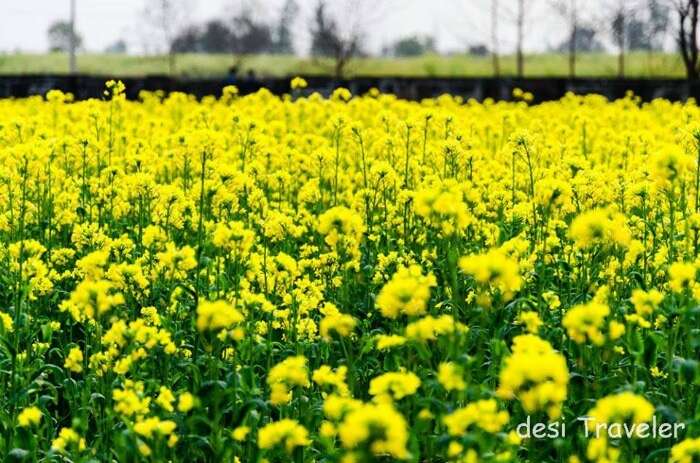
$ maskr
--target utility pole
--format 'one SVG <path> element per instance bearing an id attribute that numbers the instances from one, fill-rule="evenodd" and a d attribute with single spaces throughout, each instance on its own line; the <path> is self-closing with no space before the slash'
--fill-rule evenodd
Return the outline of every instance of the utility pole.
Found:
<path id="1" fill-rule="evenodd" d="M 578 22 L 578 15 L 577 0 L 570 0 L 570 6 L 569 4 L 570 11 L 571 31 L 569 47 L 569 75 L 571 79 L 574 79 L 576 75 L 576 65 Z"/>
<path id="2" fill-rule="evenodd" d="M 494 77 L 500 77 L 500 62 L 498 42 L 498 29 L 499 11 L 498 0 L 491 0 L 491 47 L 492 61 Z"/>
<path id="3" fill-rule="evenodd" d="M 627 33 L 626 29 L 627 25 L 626 22 L 627 20 L 626 15 L 629 13 L 625 7 L 624 0 L 619 0 L 616 16 L 616 21 L 618 48 L 618 78 L 624 78 L 625 74 L 625 57 Z"/>
<path id="4" fill-rule="evenodd" d="M 517 8 L 518 6 L 516 21 L 517 36 L 516 47 L 516 69 L 517 77 L 522 78 L 524 75 L 524 58 L 523 49 L 525 14 L 525 0 L 518 0 Z"/>
<path id="5" fill-rule="evenodd" d="M 77 48 L 76 39 L 76 0 L 70 0 L 70 39 L 69 62 L 69 70 L 71 74 L 75 74 L 77 72 L 76 57 L 76 46 Z"/>

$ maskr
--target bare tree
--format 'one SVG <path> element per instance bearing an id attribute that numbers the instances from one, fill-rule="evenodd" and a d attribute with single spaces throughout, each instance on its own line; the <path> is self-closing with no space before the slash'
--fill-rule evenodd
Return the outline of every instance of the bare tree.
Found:
<path id="1" fill-rule="evenodd" d="M 686 75 L 689 80 L 696 80 L 699 76 L 698 62 L 699 58 L 698 29 L 700 0 L 674 0 L 674 6 L 677 13 L 678 23 L 677 39 L 679 50 L 681 54 L 686 71 Z"/>
<path id="2" fill-rule="evenodd" d="M 513 0 L 516 5 L 515 11 L 509 9 L 501 5 L 503 11 L 508 19 L 514 24 L 516 35 L 515 45 L 516 65 L 516 75 L 521 78 L 524 76 L 525 66 L 524 45 L 528 22 L 535 5 L 535 0 Z"/>
<path id="3" fill-rule="evenodd" d="M 364 53 L 363 47 L 367 28 L 378 19 L 382 17 L 384 2 L 378 0 L 370 1 L 356 0 L 336 1 L 318 0 L 313 12 L 313 16 L 310 24 L 311 46 L 311 54 L 316 57 L 331 58 L 333 63 L 332 71 L 335 78 L 339 79 L 345 76 L 347 68 L 352 59 Z"/>
<path id="4" fill-rule="evenodd" d="M 274 52 L 281 54 L 294 54 L 293 32 L 294 24 L 299 13 L 299 6 L 295 0 L 286 0 L 280 11 L 278 22 L 275 33 L 275 43 Z"/>
<path id="5" fill-rule="evenodd" d="M 577 45 L 578 47 L 579 14 L 578 1 L 576 0 L 556 0 L 553 4 L 554 9 L 568 22 L 569 31 L 568 34 L 568 59 L 569 77 L 573 79 L 576 75 Z"/>
<path id="6" fill-rule="evenodd" d="M 617 1 L 612 12 L 612 21 L 611 26 L 612 38 L 618 53 L 618 77 L 622 79 L 625 75 L 625 57 L 627 45 L 627 32 L 626 28 L 632 14 L 633 14 L 630 8 L 626 5 L 625 0 L 617 0 Z"/>
<path id="7" fill-rule="evenodd" d="M 501 61 L 499 35 L 499 28 L 503 13 L 501 0 L 461 0 L 457 3 L 462 9 L 456 11 L 452 18 L 453 24 L 442 24 L 444 30 L 449 30 L 459 42 L 464 43 L 468 54 L 485 57 L 490 54 L 493 76 L 497 78 L 501 76 Z M 489 23 L 482 20 L 485 11 L 489 13 Z M 482 38 L 489 37 L 488 43 Z"/>
<path id="8" fill-rule="evenodd" d="M 646 7 L 648 14 L 647 26 L 645 32 L 646 40 L 648 44 L 648 51 L 662 50 L 669 27 L 670 19 L 670 13 L 671 9 L 665 0 L 647 0 Z"/>
<path id="9" fill-rule="evenodd" d="M 231 70 L 235 74 L 242 69 L 246 59 L 252 55 L 274 51 L 275 43 L 273 28 L 266 18 L 261 17 L 258 13 L 265 10 L 257 0 L 242 0 L 231 10 L 230 31 L 231 40 L 230 49 L 233 59 Z"/>
<path id="10" fill-rule="evenodd" d="M 350 60 L 361 51 L 361 41 L 362 37 L 359 30 L 355 28 L 350 29 L 345 35 L 341 33 L 338 22 L 335 17 L 331 16 L 328 11 L 328 4 L 323 0 L 319 0 L 314 10 L 312 23 L 310 32 L 312 37 L 311 51 L 314 56 L 329 57 L 333 59 L 334 65 L 333 73 L 335 78 L 339 79 L 343 77 L 345 69 Z"/>
<path id="11" fill-rule="evenodd" d="M 499 14 L 499 0 L 491 0 L 491 9 L 490 13 L 491 19 L 491 51 L 493 71 L 494 77 L 500 77 L 500 66 L 499 43 L 498 36 Z"/>
<path id="12" fill-rule="evenodd" d="M 517 72 L 517 76 L 521 78 L 524 76 L 524 61 L 523 46 L 524 38 L 525 16 L 525 4 L 526 0 L 517 0 L 518 7 L 517 11 L 516 22 L 517 33 L 516 50 Z"/>
<path id="13" fill-rule="evenodd" d="M 70 74 L 75 74 L 77 71 L 76 55 L 76 51 L 78 46 L 76 34 L 76 0 L 70 0 L 70 41 L 69 64 Z"/>
<path id="14" fill-rule="evenodd" d="M 177 51 L 174 45 L 179 32 L 188 16 L 189 11 L 185 0 L 146 0 L 146 4 L 144 13 L 144 17 L 155 32 L 155 39 L 161 43 L 162 49 L 166 54 L 168 58 L 168 70 L 170 75 L 174 75 L 176 71 L 176 65 Z"/>

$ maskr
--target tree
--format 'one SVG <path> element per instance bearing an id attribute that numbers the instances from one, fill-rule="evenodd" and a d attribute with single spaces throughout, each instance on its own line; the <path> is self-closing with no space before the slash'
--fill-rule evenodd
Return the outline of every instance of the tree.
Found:
<path id="1" fill-rule="evenodd" d="M 412 57 L 424 55 L 430 53 L 435 52 L 435 40 L 431 37 L 410 36 L 397 40 L 391 48 L 391 55 L 398 57 Z"/>
<path id="2" fill-rule="evenodd" d="M 122 39 L 118 39 L 118 40 L 107 46 L 104 50 L 106 54 L 126 54 L 128 51 L 128 46 L 126 42 Z"/>
<path id="3" fill-rule="evenodd" d="M 274 52 L 280 54 L 294 54 L 293 36 L 292 31 L 294 23 L 299 13 L 299 6 L 295 0 L 287 0 L 284 5 L 281 11 L 275 34 L 275 39 Z"/>
<path id="4" fill-rule="evenodd" d="M 670 15 L 668 5 L 661 0 L 648 0 L 647 4 L 647 8 L 649 16 L 647 31 L 649 38 L 650 50 L 659 50 L 663 49 L 663 43 L 669 27 Z"/>
<path id="5" fill-rule="evenodd" d="M 668 25 L 668 10 L 659 8 L 657 0 L 650 0 L 645 12 L 640 8 L 634 12 L 628 13 L 625 30 L 626 38 L 626 43 L 629 50 L 659 50 L 663 48 L 663 41 Z"/>
<path id="6" fill-rule="evenodd" d="M 473 56 L 486 57 L 491 53 L 487 45 L 479 43 L 468 46 L 467 52 L 468 54 Z"/>
<path id="7" fill-rule="evenodd" d="M 243 62 L 245 55 L 272 52 L 275 46 L 270 26 L 254 17 L 250 8 L 243 8 L 234 13 L 228 23 L 221 20 L 211 20 L 200 26 L 190 26 L 181 30 L 174 39 L 171 47 L 175 53 L 231 53 L 234 57 L 234 67 L 239 67 Z"/>
<path id="8" fill-rule="evenodd" d="M 651 50 L 650 36 L 648 33 L 648 26 L 647 22 L 633 14 L 627 20 L 625 29 L 627 49 L 632 50 Z"/>
<path id="9" fill-rule="evenodd" d="M 491 46 L 492 62 L 494 77 L 500 77 L 500 66 L 499 45 L 498 36 L 499 14 L 499 4 L 498 0 L 491 0 L 491 9 L 490 13 L 491 19 Z"/>
<path id="10" fill-rule="evenodd" d="M 686 71 L 686 75 L 689 80 L 693 80 L 697 79 L 699 75 L 698 64 L 699 53 L 698 36 L 698 24 L 700 12 L 700 0 L 675 0 L 674 5 L 677 14 L 678 22 L 677 40 L 679 49 Z"/>
<path id="11" fill-rule="evenodd" d="M 527 23 L 531 12 L 534 8 L 535 0 L 513 0 L 516 4 L 516 10 L 513 11 L 500 5 L 500 7 L 514 24 L 516 35 L 515 45 L 516 63 L 516 72 L 517 76 L 522 78 L 524 75 L 524 43 Z M 492 11 L 492 22 L 497 23 L 495 19 L 500 14 L 500 10 Z M 498 53 L 495 47 L 493 52 Z M 495 34 L 493 31 L 494 39 L 495 41 Z M 491 27 L 494 29 L 495 25 Z"/>
<path id="12" fill-rule="evenodd" d="M 628 23 L 632 20 L 633 11 L 626 5 L 625 0 L 618 0 L 612 12 L 611 31 L 612 38 L 618 52 L 618 77 L 623 78 L 625 74 L 625 57 L 628 40 Z"/>
<path id="13" fill-rule="evenodd" d="M 233 62 L 230 68 L 233 73 L 236 73 L 242 66 L 248 55 L 273 52 L 275 47 L 275 41 L 273 35 L 273 27 L 263 19 L 259 18 L 255 15 L 255 11 L 261 10 L 255 0 L 241 0 L 230 14 L 228 20 L 230 35 L 230 43 L 227 51 L 233 56 Z"/>
<path id="14" fill-rule="evenodd" d="M 663 49 L 664 41 L 669 22 L 668 0 L 615 0 L 609 12 L 610 22 L 610 35 L 618 56 L 618 77 L 625 77 L 626 53 L 630 50 L 645 50 L 649 52 L 649 62 L 651 66 L 650 51 Z"/>
<path id="15" fill-rule="evenodd" d="M 373 20 L 365 6 L 370 6 L 377 17 L 381 17 L 380 7 L 382 2 L 376 0 L 366 3 L 361 0 L 339 1 L 332 2 L 335 12 L 335 16 L 328 7 L 332 4 L 324 0 L 319 0 L 313 10 L 312 20 L 310 25 L 311 45 L 311 54 L 315 57 L 324 57 L 333 59 L 333 75 L 338 79 L 342 78 L 350 61 L 355 57 L 363 53 L 363 45 L 364 31 Z M 342 17 L 342 21 L 338 19 Z"/>
<path id="16" fill-rule="evenodd" d="M 73 30 L 72 22 L 60 20 L 52 23 L 47 32 L 50 52 L 63 52 L 68 53 L 71 49 L 74 39 L 75 48 L 82 48 L 82 38 L 78 32 Z"/>
<path id="17" fill-rule="evenodd" d="M 500 0 L 462 0 L 462 4 L 466 7 L 464 14 L 467 21 L 463 28 L 480 37 L 479 41 L 475 41 L 473 36 L 463 39 L 468 43 L 467 47 L 467 54 L 482 57 L 490 56 L 493 75 L 497 79 L 501 74 L 499 31 L 500 22 L 503 16 L 504 9 Z M 487 25 L 479 21 L 488 11 L 488 32 L 486 29 Z M 488 44 L 485 40 L 486 35 L 488 35 Z M 513 2 L 509 0 L 505 3 Z"/>
<path id="18" fill-rule="evenodd" d="M 661 50 L 663 47 L 664 37 L 668 28 L 669 18 L 669 9 L 662 4 L 660 0 L 646 0 L 645 2 L 628 0 L 626 3 L 627 9 L 625 12 L 626 18 L 624 30 L 626 45 L 628 50 Z"/>
<path id="19" fill-rule="evenodd" d="M 311 50 L 313 56 L 334 58 L 334 76 L 339 79 L 343 77 L 346 66 L 351 59 L 361 51 L 361 37 L 357 31 L 352 31 L 352 33 L 344 37 L 341 35 L 337 21 L 327 11 L 327 3 L 323 0 L 319 0 L 314 10 L 313 22 L 311 28 L 311 35 L 312 39 Z"/>
<path id="20" fill-rule="evenodd" d="M 575 48 L 577 52 L 583 52 L 587 53 L 594 52 L 601 52 L 605 48 L 602 42 L 597 38 L 598 34 L 597 30 L 591 26 L 585 25 L 581 25 L 577 28 Z M 571 37 L 569 36 L 560 44 L 555 48 L 557 51 L 563 53 L 568 52 L 571 46 Z"/>
<path id="21" fill-rule="evenodd" d="M 274 46 L 274 41 L 271 26 L 264 22 L 256 19 L 253 14 L 252 9 L 245 8 L 235 15 L 232 22 L 233 50 L 234 54 L 253 54 L 273 51 Z"/>
<path id="22" fill-rule="evenodd" d="M 78 45 L 76 34 L 76 0 L 70 0 L 70 41 L 69 64 L 69 69 L 71 74 L 75 74 L 77 70 L 76 56 Z"/>
<path id="23" fill-rule="evenodd" d="M 578 45 L 578 34 L 580 26 L 579 21 L 579 17 L 578 0 L 557 0 L 553 5 L 555 9 L 568 23 L 569 32 L 568 45 L 569 77 L 573 79 L 576 75 L 577 43 Z"/>
<path id="24" fill-rule="evenodd" d="M 210 20 L 205 24 L 201 33 L 200 44 L 200 48 L 207 53 L 230 53 L 234 37 L 233 32 L 224 21 L 218 20 Z"/>
<path id="25" fill-rule="evenodd" d="M 207 52 L 202 47 L 202 38 L 203 32 L 199 26 L 189 26 L 179 32 L 173 40 L 171 47 L 174 53 L 198 53 Z"/>
<path id="26" fill-rule="evenodd" d="M 167 55 L 168 59 L 168 69 L 170 74 L 174 75 L 176 71 L 176 54 L 175 41 L 178 37 L 181 28 L 188 16 L 189 11 L 186 7 L 186 0 L 146 0 L 144 16 L 147 21 L 155 33 L 154 38 L 156 42 L 160 42 L 161 48 Z"/>
<path id="27" fill-rule="evenodd" d="M 518 10 L 517 8 L 516 25 L 517 36 L 516 41 L 516 58 L 517 76 L 521 78 L 524 76 L 524 60 L 523 47 L 524 37 L 525 17 L 526 11 L 525 6 L 526 0 L 517 0 Z"/>

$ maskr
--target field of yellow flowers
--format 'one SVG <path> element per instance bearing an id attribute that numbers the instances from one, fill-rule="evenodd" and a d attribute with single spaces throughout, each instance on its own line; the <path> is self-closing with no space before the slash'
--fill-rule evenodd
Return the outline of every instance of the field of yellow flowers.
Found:
<path id="1" fill-rule="evenodd" d="M 293 96 L 277 97 L 264 90 L 244 97 L 228 86 L 221 97 L 198 100 L 183 94 L 144 93 L 138 102 L 125 100 L 123 84 L 109 81 L 104 99 L 76 102 L 58 90 L 30 99 L 0 100 L 0 450 L 7 461 L 366 462 L 653 462 L 694 463 L 700 461 L 700 306 L 700 109 L 695 103 L 639 102 L 633 95 L 613 103 L 597 96 L 567 96 L 560 101 L 529 106 L 530 95 L 518 93 L 520 101 L 479 103 L 448 96 L 412 103 L 373 91 L 362 97 L 340 88 L 329 98 L 303 94 L 304 80 L 295 79 Z M 526 434 L 524 423 L 547 425 L 547 437 Z M 659 422 L 680 431 L 672 437 L 648 430 Z"/>

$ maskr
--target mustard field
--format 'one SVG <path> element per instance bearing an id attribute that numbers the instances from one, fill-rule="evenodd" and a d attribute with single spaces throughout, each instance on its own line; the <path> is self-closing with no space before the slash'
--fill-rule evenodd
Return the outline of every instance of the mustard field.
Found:
<path id="1" fill-rule="evenodd" d="M 42 97 L 0 100 L 0 451 L 6 461 L 125 462 L 437 462 L 696 463 L 700 461 L 700 256 L 700 109 L 696 103 L 642 102 L 632 95 L 613 103 L 598 96 L 567 96 L 560 101 L 531 106 L 532 95 L 516 91 L 514 102 L 475 102 L 449 96 L 413 103 L 374 91 L 360 96 L 339 88 L 328 98 L 305 92 L 305 82 L 297 77 L 292 95 L 277 97 L 264 90 L 242 97 L 234 86 L 201 101 L 183 94 L 143 93 L 139 101 L 126 101 L 122 83 L 108 81 L 103 99 L 78 102 L 56 90 Z"/>

